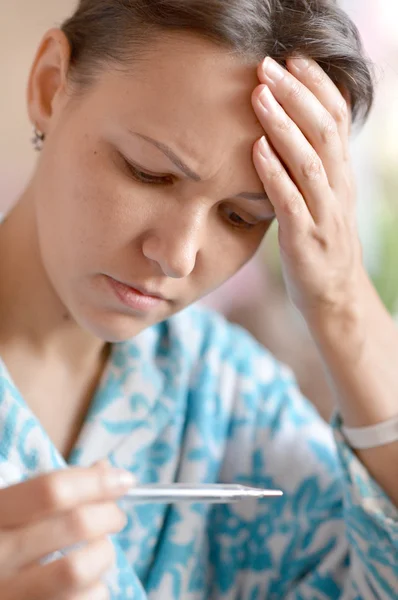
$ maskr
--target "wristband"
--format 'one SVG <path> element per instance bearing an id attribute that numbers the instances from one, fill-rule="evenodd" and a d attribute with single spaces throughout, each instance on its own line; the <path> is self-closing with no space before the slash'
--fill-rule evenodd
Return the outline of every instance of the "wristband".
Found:
<path id="1" fill-rule="evenodd" d="M 352 428 L 341 426 L 341 430 L 346 440 L 353 449 L 369 449 L 389 444 L 398 441 L 398 416 L 386 421 L 371 426 L 356 428 Z"/>

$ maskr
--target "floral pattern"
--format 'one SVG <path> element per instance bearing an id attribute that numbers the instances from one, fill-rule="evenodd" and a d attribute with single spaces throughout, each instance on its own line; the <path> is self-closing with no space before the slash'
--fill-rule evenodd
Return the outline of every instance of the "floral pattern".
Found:
<path id="1" fill-rule="evenodd" d="M 396 597 L 398 577 L 398 511 L 345 443 L 338 414 L 328 427 L 307 400 L 301 396 L 290 370 L 275 359 L 242 330 L 229 324 L 221 317 L 201 308 L 191 308 L 163 323 L 145 331 L 131 341 L 115 345 L 100 386 L 95 395 L 83 429 L 68 462 L 63 459 L 18 392 L 4 364 L 0 360 L 0 480 L 4 486 L 49 471 L 75 465 L 87 466 L 106 456 L 116 466 L 130 469 L 141 482 L 233 482 L 283 489 L 284 497 L 229 505 L 132 505 L 127 499 L 120 501 L 129 518 L 125 530 L 112 538 L 117 552 L 117 565 L 107 578 L 113 600 L 213 600 L 373 599 L 390 600 Z M 59 558 L 58 552 L 45 560 Z"/>

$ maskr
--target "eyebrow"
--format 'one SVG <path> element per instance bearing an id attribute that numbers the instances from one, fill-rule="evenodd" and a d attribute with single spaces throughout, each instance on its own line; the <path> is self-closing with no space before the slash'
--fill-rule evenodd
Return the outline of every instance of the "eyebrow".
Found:
<path id="1" fill-rule="evenodd" d="M 201 177 L 197 174 L 177 156 L 171 148 L 165 144 L 150 137 L 136 132 L 130 132 L 131 134 L 144 140 L 151 144 L 157 148 L 170 159 L 173 164 L 190 179 L 196 182 L 200 182 L 202 181 Z M 260 193 L 243 192 L 234 197 L 255 201 L 270 201 L 266 193 Z"/>
<path id="2" fill-rule="evenodd" d="M 187 166 L 168 146 L 145 135 L 134 132 L 131 133 L 136 136 L 150 143 L 156 147 L 170 159 L 178 169 L 184 173 L 187 177 L 197 182 L 202 181 L 199 175 L 198 175 Z"/>

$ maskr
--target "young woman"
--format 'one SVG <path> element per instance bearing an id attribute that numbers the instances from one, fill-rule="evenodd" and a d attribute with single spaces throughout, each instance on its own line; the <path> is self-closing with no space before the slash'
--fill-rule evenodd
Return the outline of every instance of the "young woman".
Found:
<path id="1" fill-rule="evenodd" d="M 365 273 L 355 223 L 355 194 L 348 152 L 351 116 L 366 115 L 372 103 L 372 79 L 354 26 L 332 0 L 82 0 L 71 20 L 45 34 L 32 67 L 28 89 L 28 108 L 39 153 L 36 171 L 21 198 L 0 227 L 0 478 L 0 597 L 4 600 L 126 598 L 164 600 L 344 598 L 392 599 L 398 579 L 398 368 L 398 333 Z M 330 428 L 301 396 L 290 373 L 244 332 L 199 307 L 179 312 L 225 281 L 252 257 L 274 218 L 278 221 L 281 253 L 289 296 L 306 321 L 324 359 L 336 397 L 336 413 Z M 234 505 L 122 505 L 127 522 L 116 502 L 132 483 L 132 474 L 137 482 L 233 482 L 283 490 L 283 497 Z"/>

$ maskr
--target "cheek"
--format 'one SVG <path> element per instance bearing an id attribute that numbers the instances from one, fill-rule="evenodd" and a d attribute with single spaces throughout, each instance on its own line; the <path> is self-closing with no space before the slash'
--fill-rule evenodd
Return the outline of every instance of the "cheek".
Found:
<path id="1" fill-rule="evenodd" d="M 245 232 L 237 231 L 232 233 L 232 237 L 225 244 L 218 244 L 207 252 L 207 257 L 206 264 L 203 265 L 203 269 L 206 273 L 208 291 L 215 289 L 234 275 L 254 256 L 271 224 L 267 223 L 251 232 Z"/>
<path id="2" fill-rule="evenodd" d="M 139 220 L 137 212 L 134 208 L 134 193 L 126 190 L 116 175 L 114 168 L 105 163 L 97 152 L 88 150 L 83 154 L 76 157 L 66 165 L 59 165 L 53 170 L 57 175 L 54 183 L 56 200 L 50 212 L 51 220 L 50 226 L 62 237 L 57 239 L 66 241 L 71 258 L 84 261 L 92 255 L 114 252 L 118 248 L 128 244 L 135 228 L 139 228 Z"/>

